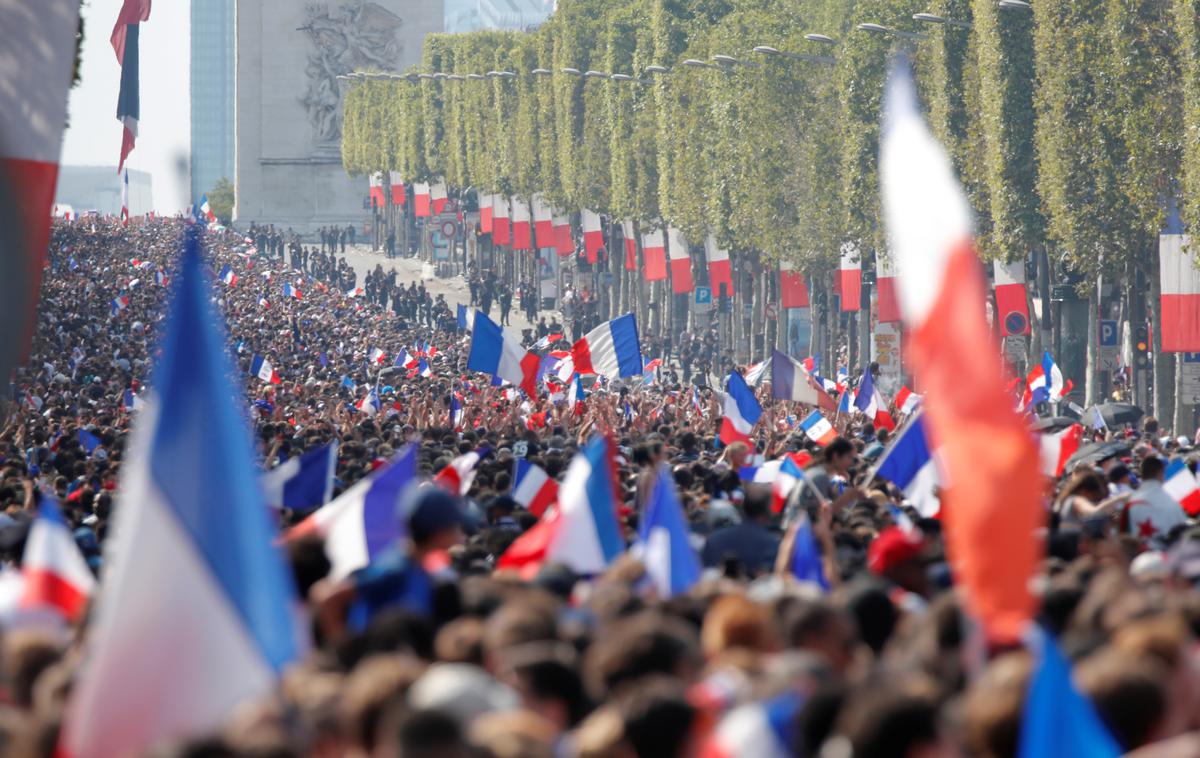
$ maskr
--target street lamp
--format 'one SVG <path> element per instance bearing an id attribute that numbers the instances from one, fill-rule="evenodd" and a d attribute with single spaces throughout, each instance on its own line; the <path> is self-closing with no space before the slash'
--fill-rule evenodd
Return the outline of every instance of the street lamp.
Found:
<path id="1" fill-rule="evenodd" d="M 732 56 L 720 54 L 712 55 L 712 60 L 721 65 L 734 65 L 740 62 L 738 59 Z"/>
<path id="2" fill-rule="evenodd" d="M 669 69 L 663 66 L 655 65 L 650 65 L 645 67 L 644 72 L 652 75 L 669 73 Z"/>
<path id="3" fill-rule="evenodd" d="M 566 67 L 560 69 L 561 73 L 562 73 L 574 76 L 582 76 L 582 73 L 579 69 Z"/>
<path id="4" fill-rule="evenodd" d="M 695 68 L 702 68 L 716 69 L 721 68 L 717 65 L 695 59 L 685 59 L 682 63 L 682 65 Z"/>
<path id="5" fill-rule="evenodd" d="M 609 73 L 595 70 L 589 70 L 584 73 L 585 78 L 590 78 L 607 79 L 609 76 Z"/>
<path id="6" fill-rule="evenodd" d="M 432 75 L 428 73 L 420 73 L 417 75 L 419 79 L 424 79 L 426 80 L 433 79 Z"/>
<path id="7" fill-rule="evenodd" d="M 482 80 L 486 78 L 485 76 L 478 74 L 473 73 L 465 75 L 468 80 Z"/>
<path id="8" fill-rule="evenodd" d="M 502 78 L 512 79 L 517 77 L 516 73 L 512 71 L 505 70 L 497 72 L 497 75 Z"/>
<path id="9" fill-rule="evenodd" d="M 609 78 L 614 81 L 624 82 L 625 81 L 630 81 L 634 78 L 631 75 L 616 73 L 611 74 Z"/>
<path id="10" fill-rule="evenodd" d="M 765 55 L 775 57 L 780 57 L 817 63 L 832 64 L 837 60 L 831 56 L 825 56 L 806 54 L 802 54 L 779 50 L 771 46 L 763 45 L 753 47 L 754 52 Z"/>
<path id="11" fill-rule="evenodd" d="M 999 0 L 998 5 L 999 8 L 1004 10 L 1031 11 L 1032 9 L 1031 4 L 1022 0 Z"/>
<path id="12" fill-rule="evenodd" d="M 810 33 L 805 35 L 805 39 L 809 41 L 832 45 L 836 44 L 835 40 L 827 35 L 815 33 Z"/>
<path id="13" fill-rule="evenodd" d="M 861 23 L 855 26 L 856 30 L 876 34 L 886 35 L 890 33 L 888 27 L 879 24 L 871 23 Z"/>
<path id="14" fill-rule="evenodd" d="M 449 74 L 446 79 L 450 80 L 461 81 L 465 79 L 464 75 L 454 74 Z"/>
<path id="15" fill-rule="evenodd" d="M 536 68 L 530 71 L 531 75 L 540 76 L 547 76 L 551 75 L 551 71 L 547 69 L 541 68 Z"/>
<path id="16" fill-rule="evenodd" d="M 920 22 L 946 25 L 966 29 L 972 29 L 972 23 L 943 17 L 935 14 L 927 13 L 916 13 L 911 17 L 915 20 Z"/>

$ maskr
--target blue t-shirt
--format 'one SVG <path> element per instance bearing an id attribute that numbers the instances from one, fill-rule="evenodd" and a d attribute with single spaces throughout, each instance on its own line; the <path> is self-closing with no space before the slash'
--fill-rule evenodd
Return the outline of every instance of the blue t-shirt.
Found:
<path id="1" fill-rule="evenodd" d="M 398 549 L 391 549 L 367 566 L 352 574 L 356 592 L 356 599 L 350 611 L 349 620 L 350 627 L 356 631 L 362 631 L 376 614 L 386 609 L 401 608 L 426 616 L 432 613 L 433 580 L 425 569 Z"/>

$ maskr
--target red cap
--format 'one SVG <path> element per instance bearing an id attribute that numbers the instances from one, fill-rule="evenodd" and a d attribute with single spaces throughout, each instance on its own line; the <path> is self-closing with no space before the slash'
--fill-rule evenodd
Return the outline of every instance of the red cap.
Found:
<path id="1" fill-rule="evenodd" d="M 868 555 L 868 567 L 873 573 L 882 574 L 899 565 L 920 555 L 923 547 L 923 541 L 919 533 L 906 531 L 898 527 L 892 526 L 882 531 L 869 546 Z"/>

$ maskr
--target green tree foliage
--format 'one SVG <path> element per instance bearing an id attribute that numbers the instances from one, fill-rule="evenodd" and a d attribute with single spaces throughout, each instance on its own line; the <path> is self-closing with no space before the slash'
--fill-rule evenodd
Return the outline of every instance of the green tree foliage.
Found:
<path id="1" fill-rule="evenodd" d="M 220 223 L 228 226 L 231 222 L 233 209 L 235 204 L 235 189 L 233 183 L 227 178 L 222 177 L 207 193 L 210 208 Z"/>

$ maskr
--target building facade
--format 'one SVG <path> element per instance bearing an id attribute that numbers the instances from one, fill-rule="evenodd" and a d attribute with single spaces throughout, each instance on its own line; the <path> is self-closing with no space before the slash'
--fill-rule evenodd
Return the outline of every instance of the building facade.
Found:
<path id="1" fill-rule="evenodd" d="M 210 191 L 220 178 L 234 179 L 235 15 L 235 0 L 197 0 L 191 3 L 190 99 L 191 105 L 191 155 L 190 172 L 192 201 L 198 203 L 202 195 Z"/>
<path id="2" fill-rule="evenodd" d="M 270 223 L 308 235 L 324 225 L 361 224 L 366 218 L 367 177 L 348 177 L 342 168 L 340 155 L 343 85 L 336 76 L 358 70 L 399 71 L 420 61 L 425 35 L 444 30 L 443 0 L 349 0 L 301 3 L 294 0 L 238 0 L 236 7 L 235 220 L 238 224 Z"/>

